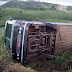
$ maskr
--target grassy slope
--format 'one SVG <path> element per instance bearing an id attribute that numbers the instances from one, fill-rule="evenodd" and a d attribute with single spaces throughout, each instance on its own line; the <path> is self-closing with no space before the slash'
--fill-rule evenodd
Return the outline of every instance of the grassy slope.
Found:
<path id="1" fill-rule="evenodd" d="M 68 10 L 72 10 L 72 6 L 68 6 L 67 9 Z"/>
<path id="2" fill-rule="evenodd" d="M 66 22 L 69 23 L 67 22 L 71 23 L 72 21 L 72 14 L 70 13 L 66 13 L 61 11 L 55 10 L 49 10 L 45 11 L 37 10 L 28 10 L 16 8 L 5 8 L 1 10 L 0 11 L 0 26 L 4 26 L 6 20 L 10 17 L 15 18 L 13 19 L 26 20 L 40 21 L 53 22 Z"/>
<path id="3" fill-rule="evenodd" d="M 16 62 L 12 60 L 10 52 L 4 44 L 3 35 L 4 37 L 4 27 L 0 27 L 0 72 L 37 72 L 29 67 L 26 68 L 19 63 L 16 63 Z"/>

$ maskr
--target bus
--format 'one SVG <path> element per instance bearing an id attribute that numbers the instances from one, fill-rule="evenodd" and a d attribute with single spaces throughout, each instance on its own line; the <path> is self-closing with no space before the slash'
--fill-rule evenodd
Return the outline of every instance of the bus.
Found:
<path id="1" fill-rule="evenodd" d="M 19 61 L 23 64 L 25 64 L 31 59 L 38 54 L 42 54 L 46 57 L 50 55 L 53 56 L 51 55 L 55 56 L 60 54 L 65 53 L 72 50 L 72 37 L 71 39 L 72 35 L 72 23 L 64 23 L 48 22 L 43 22 L 33 21 L 17 20 L 10 19 L 6 21 L 5 28 L 5 34 L 4 36 L 5 40 L 5 44 L 10 48 L 12 55 L 14 59 Z"/>

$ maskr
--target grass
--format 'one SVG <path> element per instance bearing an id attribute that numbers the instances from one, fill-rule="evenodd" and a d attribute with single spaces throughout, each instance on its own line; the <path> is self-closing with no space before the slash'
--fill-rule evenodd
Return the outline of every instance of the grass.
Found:
<path id="1" fill-rule="evenodd" d="M 10 52 L 9 51 L 5 45 L 4 44 L 4 27 L 1 27 L 0 30 L 0 72 L 2 72 L 2 70 L 4 70 L 8 64 L 12 61 Z"/>
<path id="2" fill-rule="evenodd" d="M 2 28 L 0 28 L 0 56 L 5 59 L 7 59 L 7 61 L 10 61 L 11 59 L 11 55 L 9 51 L 5 45 L 4 44 L 4 27 Z"/>
<path id="3" fill-rule="evenodd" d="M 62 64 L 64 62 L 69 62 L 69 61 L 72 57 L 72 51 L 69 52 L 64 54 L 63 54 L 56 56 L 52 61 L 57 64 Z"/>
<path id="4" fill-rule="evenodd" d="M 36 21 L 40 21 L 53 22 L 63 22 L 72 23 L 72 14 L 70 13 L 66 13 L 61 11 L 55 10 L 48 10 L 44 11 L 38 10 L 28 10 L 17 8 L 3 8 L 5 9 L 1 9 L 0 12 L 0 26 L 4 26 L 6 20 L 10 18 L 11 17 L 18 20 L 27 20 Z"/>

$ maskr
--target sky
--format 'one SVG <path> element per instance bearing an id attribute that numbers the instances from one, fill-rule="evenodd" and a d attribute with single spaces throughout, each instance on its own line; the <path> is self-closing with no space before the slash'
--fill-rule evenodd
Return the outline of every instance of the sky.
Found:
<path id="1" fill-rule="evenodd" d="M 0 1 L 0 5 L 2 5 L 6 3 L 8 1 Z"/>
<path id="2" fill-rule="evenodd" d="M 51 3 L 63 5 L 68 6 L 68 5 L 72 6 L 72 0 L 42 0 L 40 1 Z"/>
<path id="3" fill-rule="evenodd" d="M 45 2 L 57 4 L 68 6 L 72 6 L 72 0 L 37 0 L 35 1 Z M 7 2 L 0 0 L 0 5 L 1 5 Z M 22 0 L 25 1 L 30 1 L 28 0 Z"/>
<path id="4" fill-rule="evenodd" d="M 38 1 L 45 2 L 57 4 L 68 6 L 72 6 L 72 0 L 35 0 Z M 25 1 L 27 0 L 23 0 Z"/>

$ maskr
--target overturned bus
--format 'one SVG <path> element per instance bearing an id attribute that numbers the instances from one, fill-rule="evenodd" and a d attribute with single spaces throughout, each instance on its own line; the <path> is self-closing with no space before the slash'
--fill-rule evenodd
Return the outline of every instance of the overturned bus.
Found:
<path id="1" fill-rule="evenodd" d="M 71 50 L 72 50 L 72 25 L 71 23 L 61 23 L 45 22 L 35 22 L 31 21 L 17 20 L 13 20 L 11 17 L 10 19 L 6 21 L 5 28 L 5 32 L 4 36 L 5 44 L 8 46 L 11 51 L 13 58 L 18 60 L 23 64 L 25 64 L 30 58 L 31 57 L 32 59 L 32 56 L 39 53 L 41 54 L 41 53 L 49 55 L 57 55 L 63 53 L 65 53 Z"/>

